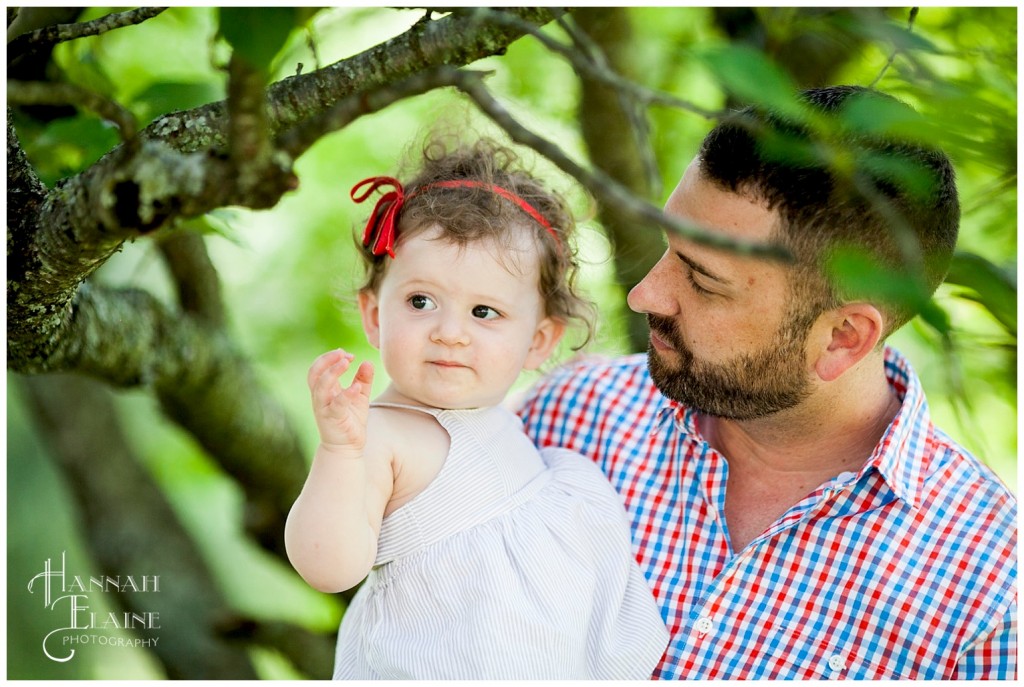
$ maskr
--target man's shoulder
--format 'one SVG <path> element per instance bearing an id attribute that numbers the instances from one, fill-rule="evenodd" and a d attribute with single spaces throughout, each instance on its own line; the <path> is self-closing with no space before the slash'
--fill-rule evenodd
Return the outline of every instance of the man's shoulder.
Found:
<path id="1" fill-rule="evenodd" d="M 932 425 L 930 443 L 932 447 L 930 458 L 931 464 L 924 479 L 927 498 L 959 501 L 960 505 L 956 510 L 976 516 L 981 511 L 1001 511 L 1003 519 L 1013 519 L 1015 532 L 1017 497 L 991 467 L 978 458 L 940 429 Z"/>
<path id="2" fill-rule="evenodd" d="M 886 372 L 891 388 L 901 400 L 903 407 L 888 441 L 895 451 L 891 455 L 899 457 L 889 465 L 895 475 L 913 491 L 920 490 L 917 495 L 921 502 L 939 505 L 953 517 L 979 518 L 984 510 L 990 518 L 993 511 L 1016 517 L 1016 497 L 991 468 L 933 423 L 920 380 L 907 359 L 895 349 L 886 347 Z"/>

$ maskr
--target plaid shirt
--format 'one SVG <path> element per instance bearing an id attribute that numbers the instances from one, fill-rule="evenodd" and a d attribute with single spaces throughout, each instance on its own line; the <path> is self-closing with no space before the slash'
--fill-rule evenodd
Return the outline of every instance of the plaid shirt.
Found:
<path id="1" fill-rule="evenodd" d="M 903 407 L 859 473 L 844 473 L 810 493 L 740 552 L 731 552 L 724 525 L 727 461 L 701 438 L 695 412 L 663 397 L 650 380 L 643 354 L 609 361 L 585 361 L 556 370 L 531 391 L 520 409 L 529 436 L 540 446 L 557 445 L 577 450 L 597 462 L 621 494 L 633 526 L 636 555 L 658 601 L 672 638 L 654 677 L 666 679 L 931 679 L 1016 678 L 1016 499 L 989 469 L 932 425 L 919 381 L 902 355 L 886 349 L 886 374 Z"/>

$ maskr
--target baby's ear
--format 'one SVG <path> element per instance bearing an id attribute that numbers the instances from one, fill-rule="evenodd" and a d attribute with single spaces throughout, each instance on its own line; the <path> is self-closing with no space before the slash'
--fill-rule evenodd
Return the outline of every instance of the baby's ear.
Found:
<path id="1" fill-rule="evenodd" d="M 552 353 L 565 332 L 566 326 L 564 321 L 550 317 L 545 317 L 538 325 L 534 335 L 532 344 L 524 366 L 525 370 L 534 370 L 544 363 Z"/>
<path id="2" fill-rule="evenodd" d="M 376 294 L 370 291 L 364 291 L 358 292 L 358 302 L 364 331 L 369 342 L 373 347 L 379 349 L 380 341 L 379 312 L 379 306 Z"/>

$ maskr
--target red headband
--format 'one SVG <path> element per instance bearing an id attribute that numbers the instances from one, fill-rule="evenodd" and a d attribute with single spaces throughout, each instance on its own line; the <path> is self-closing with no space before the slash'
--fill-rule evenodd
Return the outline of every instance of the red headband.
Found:
<path id="1" fill-rule="evenodd" d="M 405 201 L 426 190 L 433 188 L 481 188 L 486 189 L 511 201 L 517 205 L 546 230 L 554 239 L 557 245 L 561 245 L 556 231 L 546 219 L 532 206 L 520 197 L 499 186 L 477 181 L 465 179 L 435 182 L 421 187 L 407 197 L 399 180 L 390 177 L 380 176 L 365 179 L 354 186 L 350 194 L 353 201 L 357 203 L 363 202 L 376 190 L 384 186 L 391 186 L 395 189 L 385 193 L 378 199 L 365 228 L 363 238 L 363 245 L 370 249 L 372 255 L 377 256 L 386 253 L 394 259 L 394 246 L 396 238 L 396 219 Z M 368 189 L 357 196 L 357 190 L 369 184 Z"/>

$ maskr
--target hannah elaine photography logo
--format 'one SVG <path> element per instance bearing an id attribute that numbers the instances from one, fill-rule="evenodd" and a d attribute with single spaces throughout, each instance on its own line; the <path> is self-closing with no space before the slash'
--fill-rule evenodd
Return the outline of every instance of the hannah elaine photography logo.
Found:
<path id="1" fill-rule="evenodd" d="M 150 631 L 161 629 L 159 612 L 96 612 L 90 605 L 90 600 L 104 594 L 154 594 L 160 592 L 160 577 L 156 575 L 79 576 L 67 573 L 65 557 L 66 552 L 62 552 L 57 567 L 52 559 L 46 559 L 42 570 L 28 582 L 28 591 L 33 594 L 41 592 L 44 608 L 53 613 L 61 625 L 42 638 L 42 649 L 48 659 L 58 662 L 67 662 L 75 656 L 75 647 L 90 644 L 127 647 L 155 647 L 160 637 L 132 638 L 111 635 L 115 630 Z"/>

